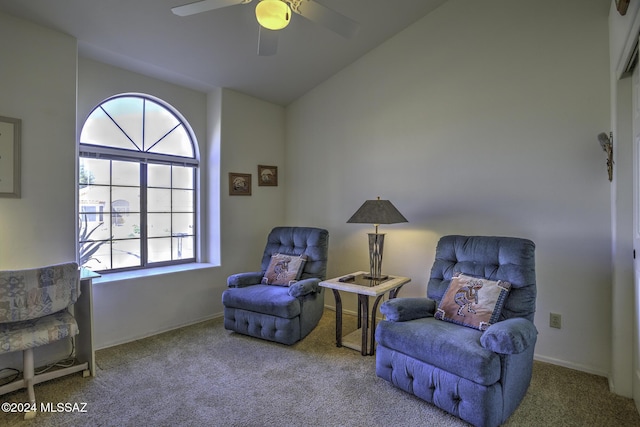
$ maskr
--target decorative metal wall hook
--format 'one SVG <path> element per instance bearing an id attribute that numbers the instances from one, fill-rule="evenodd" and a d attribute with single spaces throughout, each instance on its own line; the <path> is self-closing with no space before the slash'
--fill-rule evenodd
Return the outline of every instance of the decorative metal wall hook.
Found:
<path id="1" fill-rule="evenodd" d="M 603 150 L 607 155 L 607 168 L 609 181 L 611 182 L 613 178 L 613 166 L 614 162 L 613 159 L 613 135 L 611 131 L 608 136 L 607 134 L 603 132 L 598 135 L 598 139 L 601 146 Z"/>

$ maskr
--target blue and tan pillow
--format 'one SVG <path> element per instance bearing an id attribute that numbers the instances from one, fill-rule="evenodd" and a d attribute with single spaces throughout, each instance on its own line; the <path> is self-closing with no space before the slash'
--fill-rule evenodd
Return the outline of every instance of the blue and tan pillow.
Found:
<path id="1" fill-rule="evenodd" d="M 498 321 L 503 306 L 512 284 L 506 281 L 496 281 L 455 273 L 436 311 L 435 316 L 438 319 L 477 329 L 484 331 L 492 324 Z"/>
<path id="2" fill-rule="evenodd" d="M 262 283 L 271 285 L 288 286 L 300 279 L 304 265 L 307 259 L 305 255 L 298 256 L 282 254 L 276 254 L 271 257 L 269 265 L 262 280 Z"/>

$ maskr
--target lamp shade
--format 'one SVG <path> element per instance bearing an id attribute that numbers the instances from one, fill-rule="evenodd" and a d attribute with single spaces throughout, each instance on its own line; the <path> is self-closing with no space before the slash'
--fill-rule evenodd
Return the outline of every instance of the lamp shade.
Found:
<path id="1" fill-rule="evenodd" d="M 291 10 L 288 4 L 280 0 L 262 0 L 256 6 L 255 11 L 257 20 L 261 26 L 270 30 L 279 30 L 284 28 L 289 24 L 291 17 Z"/>
<path id="2" fill-rule="evenodd" d="M 366 200 L 362 206 L 357 210 L 347 222 L 348 223 L 381 224 L 391 224 L 404 222 L 408 222 L 407 220 L 389 200 L 381 200 L 379 198 L 376 200 Z"/>

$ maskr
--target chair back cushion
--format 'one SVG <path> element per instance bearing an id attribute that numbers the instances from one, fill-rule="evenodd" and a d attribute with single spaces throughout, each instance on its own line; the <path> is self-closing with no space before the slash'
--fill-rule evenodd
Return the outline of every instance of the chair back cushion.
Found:
<path id="1" fill-rule="evenodd" d="M 80 291 L 79 280 L 80 274 L 77 263 L 71 262 L 44 267 L 9 271 L 0 271 L 0 323 L 23 321 L 42 317 L 63 310 L 77 301 Z"/>
<path id="2" fill-rule="evenodd" d="M 511 289 L 504 303 L 499 320 L 517 317 L 523 317 L 533 322 L 535 310 L 536 289 L 535 268 L 535 245 L 531 240 L 511 237 L 479 236 L 469 236 L 451 235 L 442 237 L 438 243 L 436 250 L 436 254 L 427 289 L 427 296 L 439 303 L 442 299 L 455 273 L 462 273 L 467 275 L 489 279 L 506 281 L 511 284 Z"/>
<path id="3" fill-rule="evenodd" d="M 322 280 L 326 279 L 326 274 L 328 254 L 328 231 L 324 229 L 309 227 L 276 227 L 269 234 L 262 260 L 261 266 L 263 273 L 267 271 L 272 256 L 276 254 L 281 254 L 297 256 L 303 255 L 307 258 L 300 276 L 300 280 L 311 278 L 318 278 Z"/>

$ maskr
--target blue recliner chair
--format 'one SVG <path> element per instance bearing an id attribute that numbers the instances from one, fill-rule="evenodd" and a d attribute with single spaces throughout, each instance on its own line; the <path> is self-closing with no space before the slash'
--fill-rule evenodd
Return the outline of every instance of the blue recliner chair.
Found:
<path id="1" fill-rule="evenodd" d="M 319 282 L 325 279 L 328 255 L 328 231 L 320 228 L 304 227 L 276 227 L 269 233 L 261 264 L 261 271 L 235 274 L 229 277 L 227 281 L 229 288 L 223 292 L 222 297 L 224 308 L 224 324 L 225 328 L 242 334 L 290 345 L 302 339 L 314 329 L 322 316 L 324 308 L 324 288 L 319 286 Z M 301 257 L 304 261 L 294 280 L 273 284 L 275 276 L 283 276 L 293 268 L 294 261 Z M 280 257 L 287 261 L 274 263 L 272 259 Z"/>
<path id="2" fill-rule="evenodd" d="M 530 240 L 506 237 L 458 236 L 445 236 L 439 241 L 427 289 L 427 298 L 399 298 L 387 301 L 380 308 L 386 319 L 380 322 L 376 330 L 377 349 L 376 374 L 398 387 L 476 426 L 497 426 L 505 422 L 518 406 L 526 393 L 531 379 L 537 331 L 533 323 L 535 310 L 536 288 L 534 255 L 535 245 Z M 500 290 L 498 309 L 492 313 L 492 320 L 476 328 L 463 326 L 454 317 L 466 316 L 467 320 L 475 312 L 474 295 L 460 291 L 454 294 L 447 293 L 451 283 L 457 284 L 460 273 L 474 281 L 485 279 L 508 285 Z M 454 301 L 458 308 L 448 315 L 441 309 L 443 301 Z"/>

